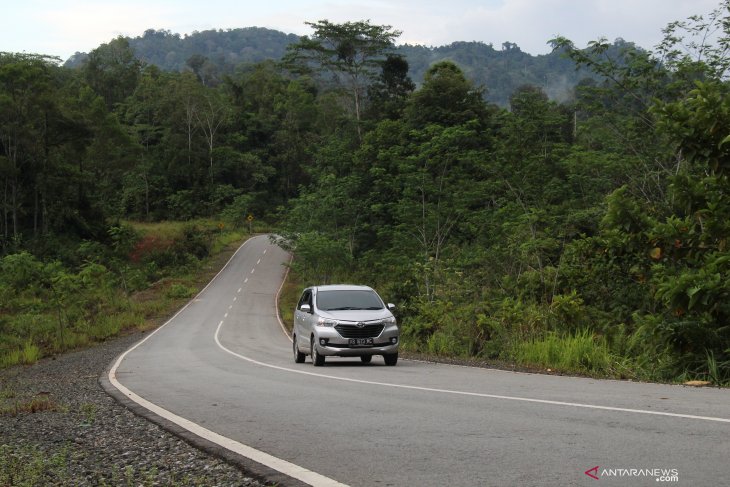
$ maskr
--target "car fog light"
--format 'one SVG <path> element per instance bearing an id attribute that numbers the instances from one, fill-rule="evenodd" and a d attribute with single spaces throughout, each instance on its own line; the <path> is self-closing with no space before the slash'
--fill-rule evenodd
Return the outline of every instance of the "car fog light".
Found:
<path id="1" fill-rule="evenodd" d="M 391 344 L 396 344 L 398 342 L 398 338 L 396 337 L 392 337 L 390 340 Z"/>
<path id="2" fill-rule="evenodd" d="M 327 345 L 328 341 L 328 340 L 324 338 L 320 338 L 320 345 L 325 346 Z"/>

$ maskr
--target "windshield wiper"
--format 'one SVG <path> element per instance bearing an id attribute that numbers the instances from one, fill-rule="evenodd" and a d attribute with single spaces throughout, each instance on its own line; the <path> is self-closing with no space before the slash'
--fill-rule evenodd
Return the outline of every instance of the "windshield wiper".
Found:
<path id="1" fill-rule="evenodd" d="M 362 308 L 352 307 L 340 307 L 336 308 L 330 308 L 325 311 L 332 311 L 351 310 L 359 310 Z"/>

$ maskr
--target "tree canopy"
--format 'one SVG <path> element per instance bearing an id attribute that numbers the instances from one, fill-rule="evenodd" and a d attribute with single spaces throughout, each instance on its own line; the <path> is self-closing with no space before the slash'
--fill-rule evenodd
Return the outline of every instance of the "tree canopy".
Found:
<path id="1" fill-rule="evenodd" d="M 729 228 L 730 100 L 727 76 L 728 0 L 715 13 L 668 25 L 664 41 L 652 53 L 625 42 L 598 40 L 581 50 L 566 38 L 553 39 L 555 64 L 591 71 L 563 101 L 550 96 L 546 85 L 504 72 L 492 73 L 484 85 L 473 81 L 475 67 L 456 60 L 429 60 L 420 86 L 409 79 L 411 57 L 393 49 L 398 30 L 364 21 L 337 24 L 324 20 L 312 23 L 313 35 L 291 44 L 282 62 L 266 61 L 216 73 L 206 59 L 188 57 L 188 71 L 171 73 L 136 59 L 132 45 L 121 37 L 94 50 L 80 69 L 68 69 L 43 56 L 0 53 L 0 264 L 1 273 L 0 302 L 0 331 L 7 313 L 21 313 L 25 302 L 58 290 L 56 305 L 66 299 L 56 275 L 76 291 L 103 273 L 89 263 L 105 262 L 116 273 L 105 282 L 126 286 L 135 279 L 123 260 L 134 258 L 122 221 L 215 218 L 223 225 L 242 226 L 250 213 L 271 225 L 297 255 L 292 265 L 298 283 L 366 282 L 399 306 L 404 348 L 415 352 L 512 362 L 606 376 L 655 380 L 709 379 L 719 384 L 730 382 L 730 271 Z M 513 86 L 501 107 L 486 100 L 495 87 Z M 199 235 L 188 230 L 185 256 L 205 249 Z M 508 42 L 500 58 L 527 62 L 527 55 Z M 46 284 L 33 285 L 22 269 L 26 265 Z M 465 53 L 486 50 L 486 46 L 467 44 Z M 170 260 L 185 259 L 171 250 L 160 254 Z M 579 348 L 580 356 L 555 355 L 564 351 Z M 496 76 L 514 76 L 509 82 L 495 83 Z M 156 261 L 146 271 L 155 276 Z"/>

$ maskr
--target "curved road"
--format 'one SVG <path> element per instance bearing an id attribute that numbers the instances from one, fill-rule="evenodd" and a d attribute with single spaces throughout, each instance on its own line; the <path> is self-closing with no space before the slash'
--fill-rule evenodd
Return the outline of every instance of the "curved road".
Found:
<path id="1" fill-rule="evenodd" d="M 209 286 L 167 323 L 118 359 L 109 372 L 109 381 L 128 398 L 186 430 L 284 474 L 282 485 L 421 486 L 591 485 L 598 480 L 607 485 L 727 485 L 730 480 L 730 391 L 724 390 L 528 374 L 400 360 L 396 367 L 386 367 L 378 356 L 368 366 L 358 360 L 330 358 L 322 369 L 292 362 L 291 345 L 276 316 L 275 301 L 289 256 L 262 235 L 246 242 Z"/>

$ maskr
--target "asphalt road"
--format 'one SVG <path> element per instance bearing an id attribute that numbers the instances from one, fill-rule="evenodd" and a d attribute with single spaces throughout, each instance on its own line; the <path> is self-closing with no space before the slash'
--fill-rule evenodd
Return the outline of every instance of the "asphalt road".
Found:
<path id="1" fill-rule="evenodd" d="M 262 236 L 249 240 L 205 290 L 167 324 L 117 361 L 110 373 L 111 380 L 127 396 L 189 430 L 312 485 L 386 486 L 637 485 L 730 485 L 730 391 L 724 390 L 528 374 L 400 360 L 396 367 L 385 367 L 380 356 L 367 366 L 356 359 L 328 358 L 325 367 L 293 363 L 290 342 L 276 317 L 275 298 L 285 273 L 287 254 Z"/>

